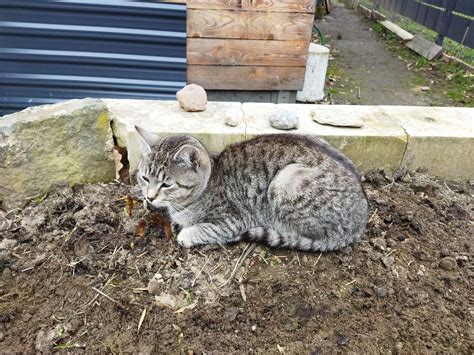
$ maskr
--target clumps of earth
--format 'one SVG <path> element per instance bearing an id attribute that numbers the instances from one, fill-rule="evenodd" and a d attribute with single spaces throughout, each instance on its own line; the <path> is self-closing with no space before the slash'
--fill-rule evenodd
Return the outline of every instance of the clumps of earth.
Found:
<path id="1" fill-rule="evenodd" d="M 275 249 L 243 243 L 230 246 L 204 246 L 187 251 L 178 246 L 165 218 L 144 212 L 142 205 L 128 197 L 130 187 L 118 183 L 93 185 L 57 186 L 54 191 L 29 202 L 23 209 L 1 212 L 0 269 L 0 347 L 3 352 L 45 352 L 58 350 L 156 353 L 163 352 L 210 353 L 214 352 L 319 353 L 346 351 L 361 353 L 418 353 L 435 352 L 474 353 L 472 293 L 473 276 L 472 183 L 440 181 L 420 173 L 414 173 L 397 180 L 381 172 L 365 174 L 365 187 L 372 208 L 366 234 L 361 242 L 336 252 L 320 254 Z"/>

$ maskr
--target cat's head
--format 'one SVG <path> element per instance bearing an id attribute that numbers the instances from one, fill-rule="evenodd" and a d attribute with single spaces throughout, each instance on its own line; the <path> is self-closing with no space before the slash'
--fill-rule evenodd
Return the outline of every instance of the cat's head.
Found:
<path id="1" fill-rule="evenodd" d="M 149 206 L 156 208 L 179 206 L 186 206 L 198 198 L 206 188 L 211 172 L 211 164 L 208 152 L 198 140 L 190 136 L 173 136 L 164 138 L 152 146 L 148 143 L 148 148 L 139 165 L 137 175 L 137 179 L 144 198 Z M 142 135 L 143 140 L 147 143 L 147 137 Z"/>

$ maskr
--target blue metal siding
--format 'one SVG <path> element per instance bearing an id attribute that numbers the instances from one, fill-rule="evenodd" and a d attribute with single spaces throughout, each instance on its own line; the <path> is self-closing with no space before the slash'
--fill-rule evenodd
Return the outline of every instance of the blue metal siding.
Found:
<path id="1" fill-rule="evenodd" d="M 145 1 L 106 0 L 54 1 L 0 0 L 0 115 L 20 110 L 26 107 L 68 99 L 87 97 L 110 98 L 170 99 L 186 82 L 186 6 Z"/>

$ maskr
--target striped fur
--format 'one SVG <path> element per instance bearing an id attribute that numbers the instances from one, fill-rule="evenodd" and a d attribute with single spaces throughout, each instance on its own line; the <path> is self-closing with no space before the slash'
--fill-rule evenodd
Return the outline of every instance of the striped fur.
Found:
<path id="1" fill-rule="evenodd" d="M 360 239 L 364 232 L 368 213 L 368 204 L 355 167 L 350 160 L 323 140 L 299 135 L 282 134 L 261 136 L 247 141 L 229 146 L 219 155 L 211 156 L 199 141 L 189 136 L 178 136 L 165 138 L 142 160 L 137 177 L 145 198 L 150 206 L 157 208 L 167 208 L 174 223 L 179 224 L 182 228 L 177 240 L 184 248 L 202 244 L 235 242 L 241 240 L 259 241 L 274 247 L 291 248 L 310 251 L 325 251 L 338 249 Z"/>

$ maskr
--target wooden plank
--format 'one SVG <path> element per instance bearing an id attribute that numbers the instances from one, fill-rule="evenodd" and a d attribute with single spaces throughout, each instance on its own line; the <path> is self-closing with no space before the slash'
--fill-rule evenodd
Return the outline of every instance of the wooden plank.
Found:
<path id="1" fill-rule="evenodd" d="M 187 14 L 187 37 L 218 38 L 255 39 L 309 41 L 311 36 L 313 20 L 313 14 L 291 13 L 263 12 L 243 11 L 211 10 L 198 10 L 188 9 Z"/>
<path id="2" fill-rule="evenodd" d="M 315 13 L 316 0 L 188 0 L 187 5 L 189 9 L 204 9 L 208 10 L 215 9 L 224 9 L 229 10 L 244 11 L 248 10 L 257 11 L 284 12 Z"/>
<path id="3" fill-rule="evenodd" d="M 382 21 L 378 21 L 381 25 L 389 31 L 390 31 L 394 33 L 404 42 L 406 42 L 412 40 L 414 36 L 397 25 L 390 21 L 386 20 Z"/>
<path id="4" fill-rule="evenodd" d="M 189 84 L 193 83 L 201 85 L 206 89 L 223 90 L 298 90 L 302 88 L 304 79 L 305 67 L 279 67 L 235 66 L 219 66 L 187 65 L 187 81 Z"/>
<path id="5" fill-rule="evenodd" d="M 256 40 L 218 39 L 196 38 L 187 38 L 187 64 L 208 65 L 245 65 L 268 66 L 305 66 L 306 62 L 309 43 L 304 41 L 278 41 Z"/>
<path id="6" fill-rule="evenodd" d="M 434 59 L 438 57 L 442 54 L 443 48 L 434 43 L 427 40 L 421 36 L 415 35 L 412 40 L 405 43 L 405 45 L 414 51 L 426 58 L 430 60 Z"/>

